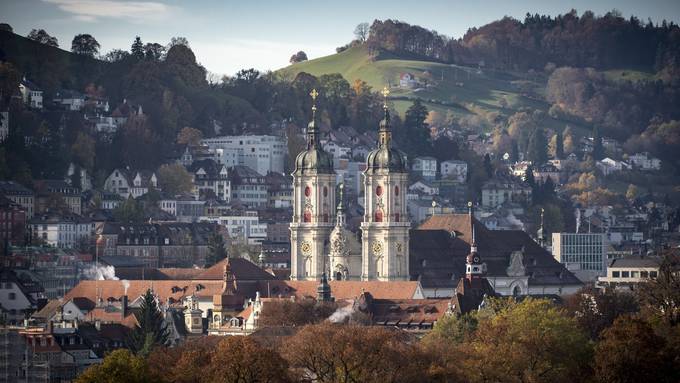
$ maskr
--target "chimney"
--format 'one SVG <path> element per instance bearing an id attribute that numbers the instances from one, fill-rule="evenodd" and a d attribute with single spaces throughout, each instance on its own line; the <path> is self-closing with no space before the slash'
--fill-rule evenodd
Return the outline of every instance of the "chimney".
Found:
<path id="1" fill-rule="evenodd" d="M 96 319 L 94 323 L 95 327 L 97 331 L 101 331 L 101 321 L 98 319 Z"/>
<path id="2" fill-rule="evenodd" d="M 128 307 L 128 297 L 127 295 L 123 295 L 121 301 L 122 319 L 125 319 L 126 315 L 127 317 Z"/>

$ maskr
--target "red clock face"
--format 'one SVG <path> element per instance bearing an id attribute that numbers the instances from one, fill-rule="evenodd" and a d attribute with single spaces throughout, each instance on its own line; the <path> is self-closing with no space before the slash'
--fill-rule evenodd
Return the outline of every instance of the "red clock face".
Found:
<path id="1" fill-rule="evenodd" d="M 305 187 L 304 193 L 306 197 L 309 197 L 311 194 L 311 189 L 308 185 L 307 187 Z"/>
<path id="2" fill-rule="evenodd" d="M 376 189 L 376 194 L 377 196 L 381 196 L 383 193 L 382 187 L 381 186 L 377 186 Z"/>

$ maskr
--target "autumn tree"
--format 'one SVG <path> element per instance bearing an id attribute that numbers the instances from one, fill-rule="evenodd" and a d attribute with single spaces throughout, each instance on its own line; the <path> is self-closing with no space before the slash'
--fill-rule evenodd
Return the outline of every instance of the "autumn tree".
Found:
<path id="1" fill-rule="evenodd" d="M 127 199 L 117 206 L 113 211 L 113 215 L 116 221 L 120 222 L 129 223 L 127 222 L 138 223 L 143 220 L 143 210 L 136 200 L 130 195 Z"/>
<path id="2" fill-rule="evenodd" d="M 72 42 L 71 51 L 76 54 L 82 55 L 94 58 L 99 52 L 100 45 L 96 39 L 92 35 L 88 34 L 78 34 L 73 38 Z"/>
<path id="3" fill-rule="evenodd" d="M 598 339 L 602 331 L 611 326 L 617 318 L 623 315 L 637 312 L 639 307 L 634 296 L 628 293 L 618 291 L 614 289 L 607 289 L 603 290 L 592 287 L 584 287 L 583 289 L 565 299 L 564 307 L 568 314 L 575 318 L 580 327 L 589 334 L 592 339 Z"/>
<path id="4" fill-rule="evenodd" d="M 51 36 L 43 29 L 32 29 L 26 37 L 31 40 L 36 41 L 42 44 L 54 47 L 58 47 L 58 41 L 56 37 Z"/>
<path id="5" fill-rule="evenodd" d="M 185 127 L 180 130 L 177 136 L 177 142 L 178 144 L 195 146 L 199 144 L 201 139 L 203 138 L 203 134 L 200 130 L 193 128 L 189 127 Z"/>
<path id="6" fill-rule="evenodd" d="M 467 372 L 466 380 L 473 382 L 485 381 L 528 382 L 546 381 L 555 382 L 568 382 L 577 381 L 586 376 L 591 354 L 591 350 L 586 335 L 579 329 L 575 320 L 567 316 L 563 311 L 548 301 L 528 298 L 519 303 L 512 303 L 501 309 L 489 319 L 480 321 L 475 338 L 467 344 L 463 369 Z"/>
<path id="7" fill-rule="evenodd" d="M 193 185 L 193 177 L 181 164 L 163 164 L 158 170 L 157 174 L 159 187 L 165 192 L 171 195 L 177 195 L 191 192 Z"/>
<path id="8" fill-rule="evenodd" d="M 637 291 L 641 304 L 649 316 L 659 318 L 667 325 L 673 327 L 680 325 L 680 273 L 678 273 L 678 268 L 680 264 L 680 252 L 676 249 L 671 249 L 664 252 L 661 264 L 656 278 L 651 278 L 640 285 Z"/>
<path id="9" fill-rule="evenodd" d="M 629 184 L 625 194 L 626 198 L 627 199 L 632 202 L 633 201 L 639 196 L 639 189 L 636 185 L 632 184 Z"/>
<path id="10" fill-rule="evenodd" d="M 212 382 L 268 382 L 272 383 L 293 381 L 289 377 L 288 366 L 285 360 L 273 349 L 261 346 L 251 337 L 229 336 L 220 341 L 212 353 L 209 366 L 206 372 Z"/>
<path id="11" fill-rule="evenodd" d="M 119 349 L 112 352 L 105 357 L 101 364 L 94 364 L 77 377 L 75 383 L 116 383 L 120 382 L 139 383 L 145 383 L 151 381 L 151 377 L 149 373 L 148 365 L 143 357 L 133 355 L 128 349 Z"/>
<path id="12" fill-rule="evenodd" d="M 306 326 L 293 337 L 286 347 L 284 357 L 288 360 L 293 371 L 299 374 L 301 381 L 332 382 L 415 382 L 427 381 L 427 364 L 416 346 L 408 340 L 409 335 L 398 330 L 372 326 L 338 325 L 326 322 L 321 324 Z"/>
<path id="13" fill-rule="evenodd" d="M 674 363 L 672 356 L 665 352 L 667 345 L 666 341 L 655 333 L 652 327 L 642 319 L 628 316 L 622 316 L 617 319 L 610 328 L 604 330 L 602 338 L 595 348 L 595 374 L 599 382 L 611 383 L 620 383 L 648 381 L 661 382 L 677 382 L 680 377 L 680 371 Z"/>
<path id="14" fill-rule="evenodd" d="M 168 341 L 169 333 L 164 322 L 164 317 L 154 295 L 149 288 L 142 297 L 140 308 L 138 312 L 134 314 L 137 322 L 137 324 L 130 334 L 129 343 L 130 348 L 138 355 L 147 356 L 155 347 L 167 345 Z"/>

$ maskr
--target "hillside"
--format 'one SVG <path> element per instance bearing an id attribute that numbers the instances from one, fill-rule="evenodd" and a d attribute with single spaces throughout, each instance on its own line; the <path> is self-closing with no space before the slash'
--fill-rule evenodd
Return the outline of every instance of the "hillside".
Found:
<path id="1" fill-rule="evenodd" d="M 339 53 L 295 64 L 278 71 L 284 76 L 292 79 L 297 73 L 304 72 L 317 76 L 324 74 L 339 73 L 351 83 L 359 78 L 375 89 L 379 89 L 389 83 L 391 91 L 391 97 L 398 112 L 403 114 L 410 105 L 413 98 L 421 98 L 430 110 L 436 110 L 446 115 L 447 111 L 459 117 L 486 112 L 497 112 L 503 116 L 507 117 L 524 108 L 543 111 L 547 113 L 550 106 L 544 99 L 547 76 L 541 73 L 531 74 L 507 71 L 503 71 L 424 61 L 401 59 L 391 55 L 382 55 L 375 60 L 371 58 L 365 46 L 356 46 Z M 401 73 L 412 73 L 422 85 L 411 89 L 398 86 Z M 568 122 L 549 117 L 547 123 L 549 128 L 563 128 Z M 579 128 L 572 121 L 570 125 Z"/>

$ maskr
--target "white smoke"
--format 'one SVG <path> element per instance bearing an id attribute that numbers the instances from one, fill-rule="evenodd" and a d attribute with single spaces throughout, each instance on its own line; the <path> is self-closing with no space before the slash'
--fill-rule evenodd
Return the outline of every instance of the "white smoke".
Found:
<path id="1" fill-rule="evenodd" d="M 578 233 L 579 233 L 580 223 L 581 219 L 581 215 L 580 208 L 576 208 L 575 212 L 576 228 L 575 232 Z"/>
<path id="2" fill-rule="evenodd" d="M 115 276 L 115 268 L 112 266 L 104 266 L 92 265 L 82 270 L 82 274 L 85 279 L 92 280 L 119 280 L 119 278 Z"/>
<path id="3" fill-rule="evenodd" d="M 344 323 L 348 322 L 355 310 L 354 309 L 352 303 L 347 305 L 339 308 L 327 319 L 332 323 Z"/>
<path id="4" fill-rule="evenodd" d="M 130 282 L 127 280 L 122 280 L 121 282 L 124 288 L 124 294 L 127 295 L 127 291 L 130 285 Z"/>
<path id="5" fill-rule="evenodd" d="M 507 222 L 514 226 L 520 230 L 523 230 L 524 228 L 524 224 L 521 220 L 517 219 L 513 213 L 509 213 L 505 220 L 509 221 Z"/>

